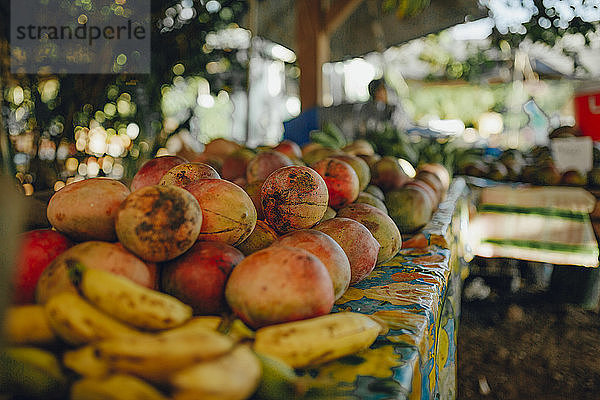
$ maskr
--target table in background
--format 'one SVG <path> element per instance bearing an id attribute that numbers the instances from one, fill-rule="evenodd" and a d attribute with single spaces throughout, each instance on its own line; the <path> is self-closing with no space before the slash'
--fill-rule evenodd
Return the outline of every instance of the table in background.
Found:
<path id="1" fill-rule="evenodd" d="M 598 246 L 589 215 L 595 207 L 596 200 L 592 194 L 581 188 L 573 187 L 533 187 L 526 185 L 497 185 L 481 188 L 478 201 L 478 212 L 471 225 L 469 240 L 475 254 L 484 257 L 502 257 L 520 259 L 545 263 L 591 267 L 597 267 L 599 255 Z"/>
<path id="2" fill-rule="evenodd" d="M 514 260 L 528 261 L 530 266 L 537 264 L 545 268 L 550 267 L 551 275 L 548 285 L 554 301 L 575 303 L 589 309 L 597 309 L 600 305 L 600 276 L 598 243 L 590 215 L 597 206 L 597 201 L 593 194 L 580 187 L 551 186 L 547 187 L 516 183 L 499 183 L 478 178 L 468 177 L 468 181 L 476 198 L 478 212 L 471 220 L 469 236 L 469 244 L 473 249 L 474 254 L 504 268 L 504 273 L 509 273 Z"/>

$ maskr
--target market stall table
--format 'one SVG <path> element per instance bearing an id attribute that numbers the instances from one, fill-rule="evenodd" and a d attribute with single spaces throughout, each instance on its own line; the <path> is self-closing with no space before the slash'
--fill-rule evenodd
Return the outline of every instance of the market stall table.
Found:
<path id="1" fill-rule="evenodd" d="M 403 248 L 393 259 L 378 268 L 366 279 L 350 288 L 336 303 L 334 311 L 352 311 L 372 315 L 385 321 L 389 328 L 388 332 L 379 336 L 375 343 L 366 351 L 326 364 L 306 372 L 313 376 L 336 382 L 334 393 L 330 393 L 331 397 L 340 398 L 380 399 L 385 398 L 408 399 L 453 399 L 456 393 L 456 347 L 461 285 L 464 275 L 465 243 L 461 234 L 467 230 L 468 218 L 465 181 L 460 178 L 454 180 L 446 196 L 429 224 L 414 238 L 406 243 L 419 243 L 422 247 Z"/>
<path id="2" fill-rule="evenodd" d="M 591 267 L 598 267 L 599 251 L 589 214 L 594 208 L 596 201 L 593 195 L 581 188 L 573 187 L 534 187 L 526 185 L 514 185 L 502 184 L 482 188 L 478 202 L 478 214 L 472 221 L 469 240 L 475 254 L 484 257 L 500 257 L 520 259 L 545 263 Z"/>

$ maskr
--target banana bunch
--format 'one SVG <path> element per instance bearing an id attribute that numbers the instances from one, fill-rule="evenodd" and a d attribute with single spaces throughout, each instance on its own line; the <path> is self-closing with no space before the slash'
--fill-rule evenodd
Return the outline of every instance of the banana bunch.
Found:
<path id="1" fill-rule="evenodd" d="M 315 142 L 327 147 L 338 149 L 343 147 L 348 143 L 342 131 L 334 124 L 330 122 L 326 122 L 321 130 L 312 131 L 310 134 L 310 138 L 311 142 Z"/>
<path id="2" fill-rule="evenodd" d="M 5 341 L 13 346 L 0 354 L 0 392 L 35 399 L 63 398 L 68 392 L 71 399 L 177 399 L 206 399 L 243 400 L 255 395 L 261 399 L 297 398 L 313 388 L 312 378 L 298 377 L 292 369 L 316 365 L 370 347 L 381 331 L 381 325 L 367 315 L 346 312 L 261 328 L 255 333 L 238 319 L 225 316 L 193 316 L 190 307 L 169 295 L 143 287 L 108 272 L 87 268 L 75 262 L 68 262 L 68 272 L 78 291 L 54 294 L 44 305 L 13 306 L 7 312 L 3 327 Z M 61 343 L 68 346 L 61 349 Z"/>
<path id="3" fill-rule="evenodd" d="M 242 400 L 251 396 L 256 390 L 261 380 L 262 372 L 260 361 L 248 345 L 236 343 L 234 339 L 197 323 L 191 326 L 177 328 L 158 333 L 101 340 L 64 353 L 62 364 L 82 377 L 71 386 L 71 399 L 106 399 L 111 400 L 172 398 L 177 399 L 221 399 Z"/>

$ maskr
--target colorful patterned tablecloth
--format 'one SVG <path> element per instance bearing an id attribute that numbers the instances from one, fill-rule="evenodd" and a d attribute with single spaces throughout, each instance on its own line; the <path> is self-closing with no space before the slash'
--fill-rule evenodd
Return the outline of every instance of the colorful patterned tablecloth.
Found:
<path id="1" fill-rule="evenodd" d="M 464 180 L 458 178 L 453 183 L 445 199 L 431 222 L 413 242 L 423 246 L 403 249 L 392 260 L 376 268 L 368 278 L 350 288 L 336 303 L 334 311 L 352 311 L 373 315 L 385 321 L 389 327 L 389 331 L 379 337 L 369 349 L 305 372 L 313 376 L 337 383 L 334 392 L 328 394 L 327 398 L 370 399 L 455 399 L 456 381 L 456 336 L 460 303 L 460 294 L 464 264 L 464 242 L 460 233 L 465 232 L 469 214 L 465 212 L 464 202 L 466 187 Z"/>
<path id="2" fill-rule="evenodd" d="M 519 185 L 499 185 L 481 188 L 478 204 L 478 214 L 471 222 L 469 242 L 474 249 L 475 254 L 484 257 L 500 257 L 520 259 L 545 263 L 594 267 L 598 266 L 599 251 L 589 214 L 594 208 L 596 201 L 594 196 L 582 188 L 568 187 L 534 187 Z"/>

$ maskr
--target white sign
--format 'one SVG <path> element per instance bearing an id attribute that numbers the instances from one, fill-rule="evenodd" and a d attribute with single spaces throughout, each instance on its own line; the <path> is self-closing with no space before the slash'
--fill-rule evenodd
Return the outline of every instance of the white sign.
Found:
<path id="1" fill-rule="evenodd" d="M 568 170 L 578 170 L 584 174 L 593 168 L 593 140 L 589 137 L 570 137 L 568 138 L 557 138 L 551 140 L 552 155 L 556 167 L 561 173 Z"/>

